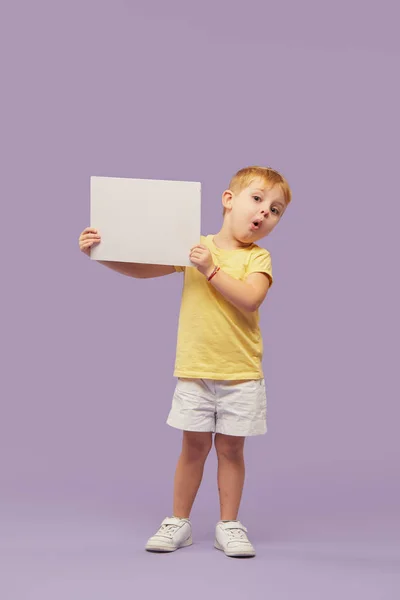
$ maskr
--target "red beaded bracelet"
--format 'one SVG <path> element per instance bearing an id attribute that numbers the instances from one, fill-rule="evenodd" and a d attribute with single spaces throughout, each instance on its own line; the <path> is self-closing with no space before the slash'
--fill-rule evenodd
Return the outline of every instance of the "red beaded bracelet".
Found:
<path id="1" fill-rule="evenodd" d="M 208 278 L 208 281 L 210 281 L 220 269 L 220 267 L 218 266 L 216 266 L 211 274 Z"/>

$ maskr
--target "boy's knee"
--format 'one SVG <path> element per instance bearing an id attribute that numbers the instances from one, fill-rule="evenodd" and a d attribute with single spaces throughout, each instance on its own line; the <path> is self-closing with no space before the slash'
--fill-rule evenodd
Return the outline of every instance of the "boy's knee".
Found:
<path id="1" fill-rule="evenodd" d="M 219 458 L 224 458 L 233 461 L 240 461 L 243 457 L 243 453 L 245 437 L 228 436 L 220 434 L 216 434 L 214 442 L 217 454 Z"/>
<path id="2" fill-rule="evenodd" d="M 193 459 L 199 459 L 206 458 L 211 450 L 212 444 L 212 436 L 211 432 L 204 433 L 192 432 L 185 431 L 183 439 L 183 448 L 187 456 Z"/>

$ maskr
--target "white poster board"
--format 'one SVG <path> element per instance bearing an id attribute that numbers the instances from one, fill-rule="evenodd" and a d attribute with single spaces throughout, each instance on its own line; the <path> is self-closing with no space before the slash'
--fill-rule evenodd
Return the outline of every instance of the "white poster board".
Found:
<path id="1" fill-rule="evenodd" d="M 90 180 L 90 227 L 97 228 L 101 236 L 101 242 L 92 247 L 90 255 L 93 260 L 127 262 L 181 266 L 193 266 L 189 259 L 190 247 L 200 243 L 201 211 L 201 184 L 197 182 L 172 181 L 92 176 Z"/>

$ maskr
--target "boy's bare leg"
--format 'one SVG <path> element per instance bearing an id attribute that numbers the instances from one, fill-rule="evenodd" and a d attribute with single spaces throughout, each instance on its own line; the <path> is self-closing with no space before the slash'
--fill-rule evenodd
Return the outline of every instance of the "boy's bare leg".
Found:
<path id="1" fill-rule="evenodd" d="M 218 486 L 220 501 L 220 519 L 230 521 L 237 520 L 243 489 L 245 477 L 244 448 L 245 437 L 223 435 L 216 433 L 214 441 L 218 458 Z"/>
<path id="2" fill-rule="evenodd" d="M 205 461 L 212 447 L 212 432 L 195 432 L 183 431 L 182 451 L 178 461 L 174 481 L 173 515 L 180 518 L 189 518 L 192 507 L 202 479 Z"/>

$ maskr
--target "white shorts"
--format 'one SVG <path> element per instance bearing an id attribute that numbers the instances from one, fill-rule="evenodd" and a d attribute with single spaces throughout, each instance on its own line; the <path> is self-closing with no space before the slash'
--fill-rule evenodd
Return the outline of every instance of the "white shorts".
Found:
<path id="1" fill-rule="evenodd" d="M 267 430 L 267 399 L 264 379 L 255 380 L 237 381 L 179 378 L 176 387 L 172 402 L 172 406 L 167 419 L 167 424 L 178 429 L 189 431 L 204 432 L 212 432 L 235 436 L 252 436 L 265 434 Z"/>

